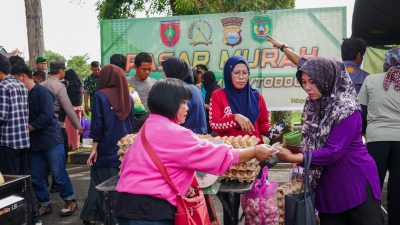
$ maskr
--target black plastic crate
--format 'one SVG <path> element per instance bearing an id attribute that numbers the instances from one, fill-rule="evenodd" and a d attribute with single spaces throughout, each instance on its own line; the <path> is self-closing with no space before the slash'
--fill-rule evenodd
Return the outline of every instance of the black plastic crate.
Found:
<path id="1" fill-rule="evenodd" d="M 32 192 L 31 179 L 29 175 L 4 175 L 5 183 L 0 185 L 0 201 L 3 200 L 3 206 L 0 210 L 0 224 L 9 225 L 17 225 L 26 224 L 31 225 L 32 223 L 31 202 L 32 204 Z M 5 202 L 12 202 L 12 204 L 5 204 Z"/>

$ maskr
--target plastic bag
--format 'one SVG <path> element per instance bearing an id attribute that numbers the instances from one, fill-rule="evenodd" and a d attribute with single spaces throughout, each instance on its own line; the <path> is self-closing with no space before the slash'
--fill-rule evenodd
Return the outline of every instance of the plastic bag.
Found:
<path id="1" fill-rule="evenodd" d="M 134 90 L 134 88 L 130 86 L 129 89 L 131 98 L 134 100 L 134 115 L 141 115 L 146 113 L 146 110 L 143 104 L 142 103 L 140 98 L 138 92 Z"/>
<path id="2" fill-rule="evenodd" d="M 256 180 L 254 185 L 251 191 L 243 195 L 242 200 L 242 204 L 243 210 L 245 217 L 245 225 L 274 225 L 278 223 L 279 214 L 277 205 L 276 200 L 276 190 L 280 184 L 276 182 L 272 183 L 268 183 L 266 179 L 268 172 L 268 167 L 263 167 L 261 179 Z"/>

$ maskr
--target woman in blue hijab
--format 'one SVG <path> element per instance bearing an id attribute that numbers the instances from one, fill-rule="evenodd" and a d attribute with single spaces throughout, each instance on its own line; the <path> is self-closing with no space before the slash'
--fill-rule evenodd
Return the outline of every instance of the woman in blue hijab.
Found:
<path id="1" fill-rule="evenodd" d="M 268 113 L 264 98 L 257 90 L 252 88 L 249 83 L 250 73 L 247 60 L 241 56 L 233 56 L 228 59 L 224 67 L 224 80 L 225 88 L 215 91 L 212 95 L 210 103 L 210 125 L 212 130 L 216 132 L 218 136 L 228 136 L 249 135 L 256 136 L 260 139 L 260 143 L 262 143 L 262 135 L 267 135 L 270 127 Z"/>
<path id="2" fill-rule="evenodd" d="M 250 73 L 247 60 L 241 56 L 233 56 L 228 59 L 224 67 L 224 80 L 225 88 L 214 91 L 211 97 L 209 109 L 210 128 L 219 136 L 230 136 L 249 135 L 259 137 L 259 143 L 262 143 L 262 135 L 267 136 L 270 127 L 268 113 L 264 98 L 257 90 L 252 88 L 249 83 Z M 240 202 L 240 194 L 234 194 L 233 202 L 228 194 L 219 194 L 220 199 L 236 207 L 232 217 L 230 216 L 229 209 L 224 208 L 224 225 L 229 225 L 238 224 L 238 213 Z"/>

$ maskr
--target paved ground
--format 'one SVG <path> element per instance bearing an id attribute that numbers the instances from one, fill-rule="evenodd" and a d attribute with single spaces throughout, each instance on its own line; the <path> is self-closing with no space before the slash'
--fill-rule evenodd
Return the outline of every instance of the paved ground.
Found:
<path id="1" fill-rule="evenodd" d="M 87 190 L 89 185 L 89 169 L 87 166 L 83 165 L 70 164 L 68 167 L 68 171 L 72 180 L 77 198 L 78 202 L 78 209 L 75 214 L 69 217 L 60 217 L 58 211 L 62 207 L 63 203 L 57 193 L 52 193 L 51 198 L 53 202 L 53 213 L 42 218 L 44 225 L 81 225 L 82 223 L 79 217 L 80 212 L 87 194 Z M 283 182 L 288 180 L 288 169 L 284 168 L 272 169 L 269 174 L 269 179 L 272 181 L 276 181 Z M 222 225 L 222 208 L 220 202 L 216 199 L 214 199 L 219 220 Z M 384 188 L 384 195 L 386 195 L 386 188 Z M 385 208 L 387 204 L 384 202 Z M 244 224 L 243 222 L 240 224 Z"/>
<path id="2" fill-rule="evenodd" d="M 63 202 L 57 193 L 51 193 L 51 199 L 53 203 L 53 213 L 49 215 L 42 216 L 43 225 L 79 225 L 83 224 L 79 218 L 79 215 L 86 197 L 90 179 L 89 172 L 89 168 L 84 165 L 68 165 L 68 172 L 72 181 L 75 193 L 77 198 L 78 204 L 78 208 L 72 216 L 68 217 L 59 217 L 59 210 L 63 207 Z"/>

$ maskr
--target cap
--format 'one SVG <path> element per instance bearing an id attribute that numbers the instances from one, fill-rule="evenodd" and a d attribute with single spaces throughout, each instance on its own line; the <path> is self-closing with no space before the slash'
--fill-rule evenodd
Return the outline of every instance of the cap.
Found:
<path id="1" fill-rule="evenodd" d="M 65 63 L 63 62 L 53 62 L 51 63 L 50 64 L 50 70 L 54 70 L 65 69 L 66 67 L 65 68 Z"/>
<path id="2" fill-rule="evenodd" d="M 36 58 L 35 62 L 38 63 L 46 62 L 47 60 L 45 57 L 41 56 L 40 56 Z"/>
<path id="3" fill-rule="evenodd" d="M 65 63 L 63 62 L 51 62 L 50 65 L 50 69 L 49 73 L 53 75 L 58 74 L 60 69 L 65 69 Z"/>

